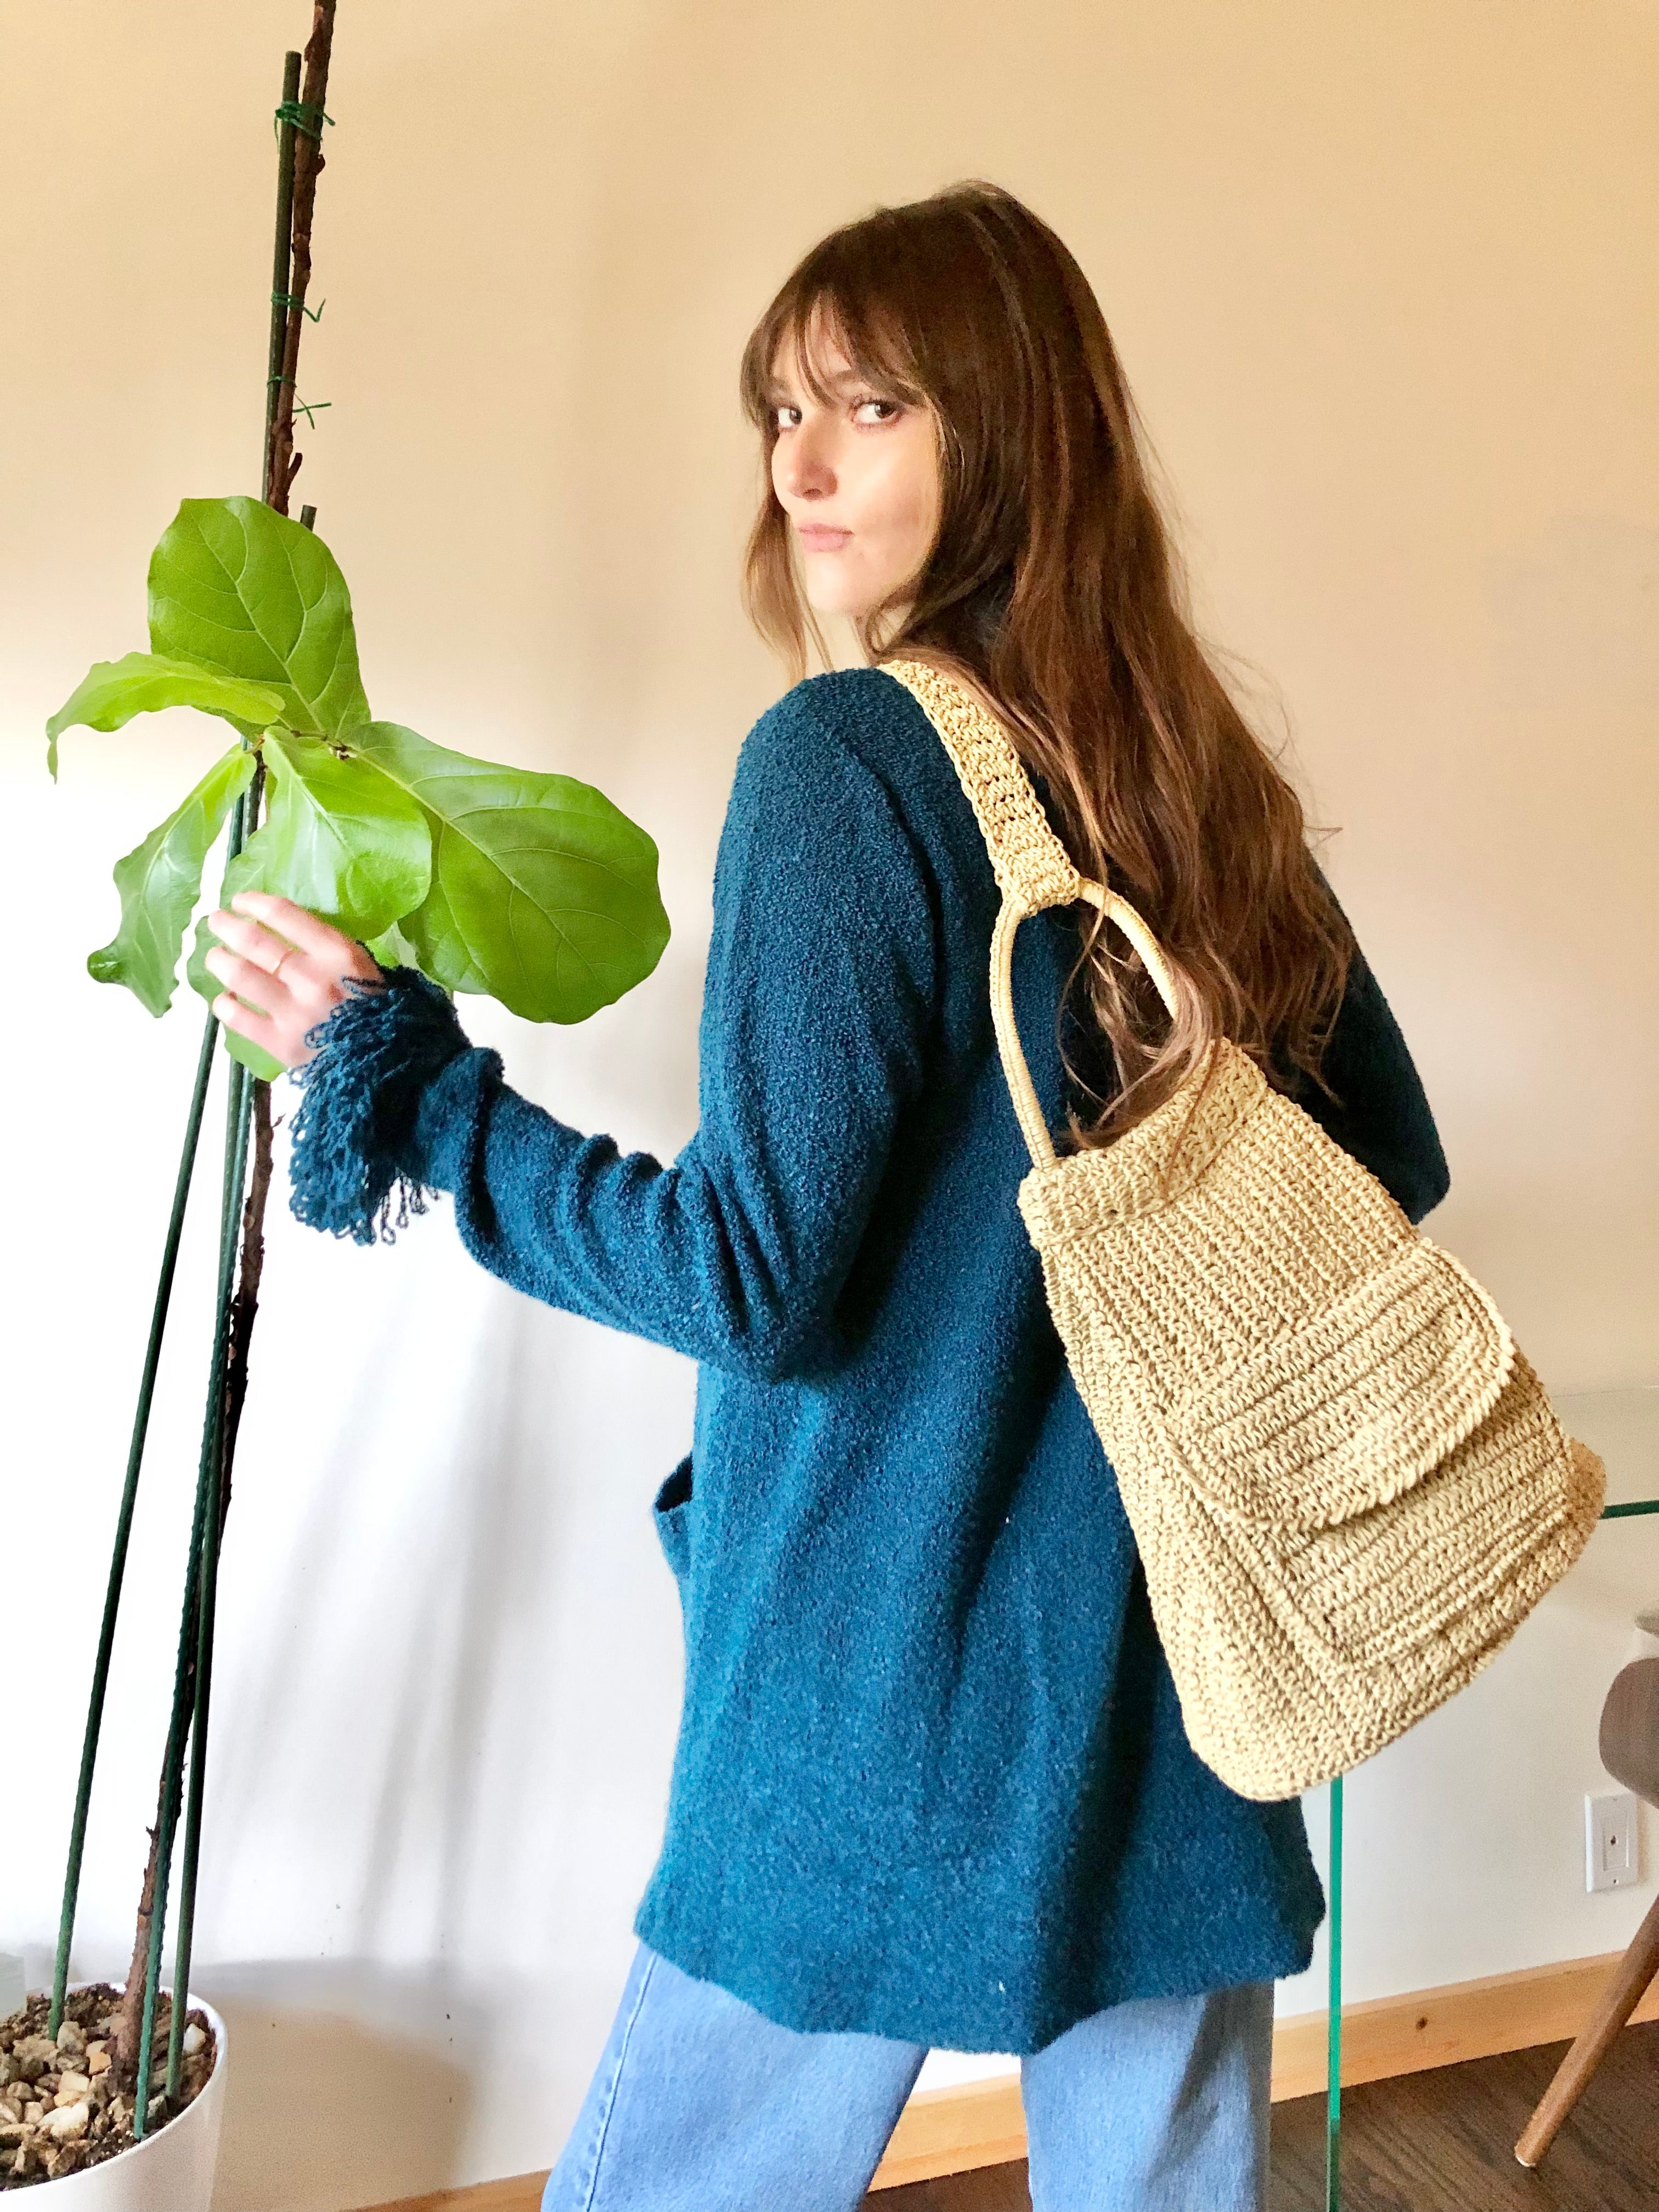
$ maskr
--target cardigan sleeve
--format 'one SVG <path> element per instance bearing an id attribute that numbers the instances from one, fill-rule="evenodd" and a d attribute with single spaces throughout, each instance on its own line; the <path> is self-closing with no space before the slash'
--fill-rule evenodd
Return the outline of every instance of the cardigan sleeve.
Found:
<path id="1" fill-rule="evenodd" d="M 1401 1030 L 1368 962 L 1356 945 L 1341 1005 L 1323 1058 L 1322 1074 L 1332 1097 L 1304 1076 L 1291 1086 L 1291 1095 L 1337 1142 L 1382 1182 L 1414 1224 L 1442 1201 L 1450 1187 L 1449 1169 L 1425 1091 Z"/>
<path id="2" fill-rule="evenodd" d="M 902 1107 L 919 1085 L 938 969 L 934 901 L 919 854 L 885 785 L 816 714 L 802 685 L 785 696 L 751 731 L 740 753 L 715 869 L 712 937 L 700 1032 L 700 1120 L 696 1133 L 670 1164 L 568 1127 L 505 1085 L 499 1054 L 471 1047 L 442 992 L 407 969 L 347 1002 L 319 1030 L 295 1130 L 293 1207 L 301 1218 L 367 1243 L 434 1189 L 453 1192 L 459 1233 L 474 1258 L 507 1282 L 546 1302 L 735 1371 L 772 1381 L 809 1366 L 863 1231 Z"/>

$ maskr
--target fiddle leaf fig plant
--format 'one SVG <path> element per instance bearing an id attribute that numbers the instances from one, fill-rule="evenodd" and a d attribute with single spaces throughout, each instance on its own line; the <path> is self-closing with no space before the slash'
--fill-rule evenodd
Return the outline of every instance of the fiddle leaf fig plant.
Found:
<path id="1" fill-rule="evenodd" d="M 596 789 L 568 776 L 518 769 L 452 751 L 395 723 L 374 721 L 360 673 L 349 590 L 334 556 L 314 532 L 257 500 L 187 499 L 155 549 L 149 569 L 149 651 L 95 665 L 47 725 L 49 766 L 56 775 L 59 735 L 73 725 L 113 732 L 137 714 L 184 704 L 223 719 L 239 736 L 175 811 L 115 866 L 122 921 L 114 939 L 88 961 L 95 979 L 125 985 L 156 1016 L 171 1003 L 184 937 L 201 899 L 204 866 L 237 797 L 262 772 L 265 817 L 225 870 L 222 896 L 255 888 L 289 898 L 369 945 L 385 964 L 414 964 L 448 991 L 489 994 L 529 1020 L 576 1023 L 622 995 L 656 966 L 670 932 L 657 887 L 655 842 Z M 211 938 L 203 920 L 187 968 L 188 981 L 210 1003 L 222 988 L 202 963 Z M 227 1030 L 227 1049 L 258 1076 L 277 1072 L 258 1047 Z"/>
<path id="2" fill-rule="evenodd" d="M 220 902 L 254 888 L 288 897 L 367 943 L 384 965 L 417 967 L 447 991 L 489 994 L 530 1020 L 575 1023 L 616 1000 L 653 969 L 668 939 L 652 838 L 585 782 L 474 759 L 373 714 L 362 678 L 349 587 L 307 504 L 296 522 L 287 513 L 301 457 L 294 441 L 301 344 L 309 321 L 315 196 L 323 159 L 336 0 L 313 0 L 306 50 L 286 53 L 275 124 L 277 175 L 274 252 L 259 273 L 271 307 L 262 374 L 261 498 L 186 499 L 154 549 L 149 568 L 149 650 L 94 665 L 47 726 L 48 765 L 55 777 L 62 732 L 77 726 L 113 733 L 139 714 L 185 706 L 221 720 L 222 750 L 173 811 L 114 867 L 120 925 L 88 963 L 94 979 L 126 987 L 156 1017 L 173 1000 L 181 950 L 197 917 L 186 978 L 211 1009 L 222 988 L 208 971 L 203 875 L 223 836 Z M 46 2033 L 55 2039 L 78 2004 L 115 2008 L 97 2139 L 64 2139 L 61 2112 L 22 2127 L 24 2141 L 0 2178 L 32 2181 L 113 2156 L 184 2110 L 222 2058 L 185 2045 L 207 2017 L 189 2006 L 220 1563 L 263 1279 L 265 1211 L 273 1178 L 272 1060 L 208 1013 L 203 1029 L 137 1393 L 82 1740 Z M 138 1482 L 218 1036 L 226 1042 L 224 1164 L 217 1181 L 218 1251 L 210 1362 L 167 1732 L 125 1985 L 71 1992 L 70 1967 L 86 1836 Z M 161 1986 L 174 1856 L 179 1856 L 172 2005 Z"/>
<path id="3" fill-rule="evenodd" d="M 199 899 L 204 866 L 234 803 L 252 780 L 257 757 L 251 750 L 237 749 L 218 759 L 179 806 L 115 866 L 114 878 L 121 897 L 122 923 L 112 942 L 88 956 L 88 969 L 96 980 L 126 985 L 154 1016 L 164 1014 L 172 999 L 180 939 Z"/>

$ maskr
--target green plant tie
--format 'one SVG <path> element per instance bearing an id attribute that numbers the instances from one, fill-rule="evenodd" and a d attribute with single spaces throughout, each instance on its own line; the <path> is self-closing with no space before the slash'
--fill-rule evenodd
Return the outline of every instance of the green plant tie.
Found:
<path id="1" fill-rule="evenodd" d="M 270 295 L 271 304 L 289 310 L 297 309 L 314 323 L 319 322 L 326 302 L 323 300 L 314 310 L 307 307 L 300 296 L 283 292 L 273 290 Z"/>
<path id="2" fill-rule="evenodd" d="M 320 118 L 321 123 L 332 125 L 336 120 L 315 105 L 295 100 L 282 101 L 274 111 L 273 127 L 276 131 L 283 122 L 314 140 L 321 141 L 321 130 L 313 118 Z"/>
<path id="3" fill-rule="evenodd" d="M 328 402 L 309 403 L 301 402 L 296 397 L 293 403 L 293 412 L 305 414 L 309 426 L 314 428 L 314 412 L 331 407 L 332 403 Z M 280 373 L 268 380 L 269 385 L 273 386 L 290 380 L 283 374 Z"/>

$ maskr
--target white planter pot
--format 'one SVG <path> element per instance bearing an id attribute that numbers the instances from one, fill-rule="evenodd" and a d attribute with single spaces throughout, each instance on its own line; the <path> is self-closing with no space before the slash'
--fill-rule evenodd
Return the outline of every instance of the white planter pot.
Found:
<path id="1" fill-rule="evenodd" d="M 98 2166 L 32 2185 L 17 2198 L 47 2212 L 209 2212 L 219 2145 L 228 2056 L 226 2025 L 214 2008 L 198 1996 L 191 1999 L 191 2008 L 200 2008 L 210 2024 L 216 2041 L 216 2065 L 205 2087 L 191 2105 L 141 2142 Z"/>

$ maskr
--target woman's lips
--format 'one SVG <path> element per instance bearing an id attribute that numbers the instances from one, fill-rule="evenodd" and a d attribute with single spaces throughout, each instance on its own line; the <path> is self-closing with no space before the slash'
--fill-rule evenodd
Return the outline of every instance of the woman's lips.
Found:
<path id="1" fill-rule="evenodd" d="M 848 541 L 852 534 L 851 530 L 824 526 L 798 526 L 798 533 L 804 548 L 809 550 L 823 551 L 838 550 Z"/>

